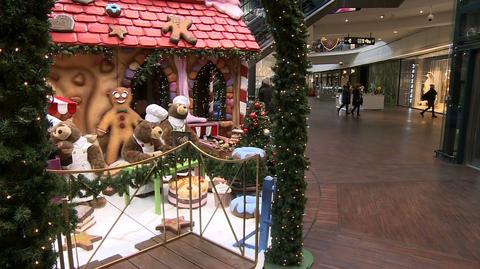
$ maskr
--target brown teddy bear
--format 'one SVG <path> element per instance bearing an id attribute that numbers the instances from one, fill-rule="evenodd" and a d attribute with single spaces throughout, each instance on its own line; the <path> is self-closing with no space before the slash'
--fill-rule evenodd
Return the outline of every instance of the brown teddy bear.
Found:
<path id="1" fill-rule="evenodd" d="M 178 96 L 173 99 L 173 104 L 169 107 L 168 114 L 168 119 L 163 121 L 160 125 L 163 131 L 163 136 L 165 143 L 167 147 L 172 148 L 181 144 L 189 140 L 196 144 L 200 141 L 199 140 L 195 132 L 190 128 L 186 124 L 186 119 L 188 114 L 188 110 L 189 102 L 187 98 L 183 96 Z"/>
<path id="2" fill-rule="evenodd" d="M 154 123 L 144 120 L 138 124 L 135 128 L 134 133 L 127 142 L 123 145 L 122 152 L 122 156 L 125 161 L 132 163 L 147 159 L 158 154 L 161 154 L 161 150 L 164 148 L 164 144 L 162 136 L 163 135 L 163 131 L 159 124 Z"/>
<path id="3" fill-rule="evenodd" d="M 122 156 L 125 161 L 132 163 L 140 161 L 162 153 L 161 150 L 165 150 L 165 144 L 163 138 L 163 131 L 159 125 L 161 121 L 165 120 L 169 114 L 165 109 L 155 104 L 153 104 L 146 107 L 146 115 L 145 120 L 140 122 L 135 128 L 134 132 L 128 141 L 123 145 L 122 152 Z M 145 197 L 154 191 L 153 184 L 150 183 L 140 188 L 137 192 L 137 196 L 141 197 Z M 130 188 L 130 194 L 136 191 Z"/>
<path id="4" fill-rule="evenodd" d="M 135 126 L 143 119 L 130 107 L 132 99 L 131 89 L 123 87 L 117 87 L 110 92 L 109 96 L 112 107 L 110 110 L 105 113 L 97 127 L 97 135 L 101 138 L 108 134 L 109 134 L 108 146 L 106 148 L 105 159 L 108 164 L 114 163 L 118 158 L 121 152 L 122 147 L 130 138 L 134 131 Z"/>
<path id="5" fill-rule="evenodd" d="M 74 170 L 85 170 L 105 168 L 106 166 L 101 149 L 98 145 L 91 142 L 85 137 L 81 135 L 79 128 L 70 120 L 68 120 L 60 123 L 53 127 L 51 134 L 51 139 L 57 147 L 57 151 L 62 165 L 65 169 Z M 87 173 L 83 175 L 91 180 L 97 177 L 92 173 Z"/>

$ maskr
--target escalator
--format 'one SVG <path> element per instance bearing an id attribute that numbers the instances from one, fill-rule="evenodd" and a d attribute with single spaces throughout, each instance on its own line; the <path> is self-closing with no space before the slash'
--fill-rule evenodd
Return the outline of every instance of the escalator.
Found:
<path id="1" fill-rule="evenodd" d="M 262 50 L 261 55 L 258 60 L 262 59 L 273 51 L 273 38 L 269 31 L 269 27 L 267 23 L 263 8 L 261 5 L 260 0 L 247 0 L 242 2 L 242 9 L 244 12 L 244 19 L 246 23 L 255 37 Z M 300 4 L 305 16 L 308 27 L 316 21 L 330 12 L 337 0 L 301 0 Z"/>
<path id="2" fill-rule="evenodd" d="M 299 4 L 305 15 L 306 26 L 308 27 L 328 14 L 334 12 L 340 8 L 394 8 L 399 7 L 405 0 L 391 0 L 387 1 L 383 0 L 300 0 Z M 244 12 L 244 20 L 255 37 L 262 50 L 260 55 L 256 59 L 256 63 L 273 52 L 273 45 L 274 41 L 269 29 L 264 11 L 260 0 L 242 0 L 242 9 Z M 249 64 L 254 65 L 255 61 Z"/>

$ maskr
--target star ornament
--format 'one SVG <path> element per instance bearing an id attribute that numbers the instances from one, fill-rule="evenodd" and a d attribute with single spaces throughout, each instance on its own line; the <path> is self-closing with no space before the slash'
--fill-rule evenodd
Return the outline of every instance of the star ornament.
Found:
<path id="1" fill-rule="evenodd" d="M 120 27 L 113 25 L 109 25 L 109 31 L 110 29 L 109 36 L 116 36 L 120 39 L 123 40 L 126 34 L 128 34 L 128 31 Z"/>
<path id="2" fill-rule="evenodd" d="M 102 236 L 91 235 L 85 232 L 82 232 L 75 234 L 75 238 L 72 234 L 72 247 L 79 247 L 87 251 L 89 251 L 93 249 L 93 243 L 101 240 Z M 65 244 L 63 247 L 65 251 L 67 247 Z"/>
<path id="3" fill-rule="evenodd" d="M 180 216 L 179 218 L 175 218 L 165 219 L 165 221 L 162 220 L 162 223 L 156 227 L 156 230 L 162 231 L 164 230 L 168 230 L 178 234 L 182 228 L 190 227 L 190 221 L 186 220 L 185 220 L 184 216 Z M 192 226 L 194 226 L 194 222 L 192 220 Z"/>

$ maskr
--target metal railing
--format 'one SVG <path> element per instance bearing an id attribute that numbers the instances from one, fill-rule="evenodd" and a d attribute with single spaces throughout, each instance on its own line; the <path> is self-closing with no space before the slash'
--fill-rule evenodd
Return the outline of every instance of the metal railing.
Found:
<path id="1" fill-rule="evenodd" d="M 227 220 L 229 229 L 236 243 L 231 246 L 236 246 L 240 256 L 249 258 L 246 253 L 247 227 L 247 211 L 243 210 L 243 220 L 241 226 L 241 234 L 237 235 L 239 227 L 234 225 L 221 196 L 212 178 L 208 176 L 211 162 L 217 162 L 226 165 L 231 165 L 233 169 L 237 169 L 230 180 L 228 190 L 232 191 L 231 186 L 236 182 L 241 182 L 242 188 L 239 193 L 243 196 L 244 209 L 246 209 L 247 183 L 247 167 L 254 168 L 255 184 L 254 193 L 255 197 L 254 230 L 254 262 L 258 262 L 259 238 L 259 191 L 260 163 L 261 159 L 259 155 L 252 156 L 241 160 L 235 159 L 220 159 L 206 152 L 193 143 L 189 141 L 179 146 L 165 152 L 160 155 L 139 162 L 103 169 L 79 170 L 46 170 L 49 172 L 64 176 L 70 188 L 75 184 L 79 185 L 86 190 L 94 193 L 94 197 L 98 197 L 101 193 L 96 193 L 93 188 L 81 181 L 77 175 L 89 173 L 118 174 L 122 171 L 134 169 L 141 167 L 146 168 L 146 182 L 154 184 L 155 200 L 155 214 L 161 215 L 161 220 L 165 224 L 167 218 L 172 216 L 166 212 L 165 199 L 162 194 L 163 185 L 174 181 L 177 197 L 176 202 L 173 206 L 177 209 L 170 208 L 177 220 L 177 235 L 172 238 L 167 238 L 166 226 L 160 231 L 164 238 L 162 243 L 129 255 L 120 260 L 133 256 L 161 245 L 166 244 L 183 236 L 179 221 L 180 217 L 178 179 L 178 171 L 186 171 L 188 175 L 189 205 L 188 211 L 189 215 L 190 229 L 189 233 L 194 233 L 194 214 L 198 214 L 199 226 L 196 232 L 200 237 L 212 241 L 216 241 L 206 237 L 205 234 L 219 208 Z M 153 236 L 159 236 L 135 218 L 127 209 L 131 208 L 133 199 L 141 199 L 136 196 L 142 186 L 136 186 L 132 195 L 126 194 L 123 208 L 107 197 L 107 204 L 120 212 L 99 243 L 85 261 L 79 261 L 78 248 L 74 247 L 76 243 L 76 233 L 64 235 L 66 242 L 66 248 L 68 264 L 64 259 L 62 235 L 58 235 L 57 240 L 59 251 L 59 268 L 94 268 L 89 266 L 121 219 L 127 217 L 149 231 Z M 202 210 L 202 187 L 200 181 L 202 176 L 212 184 L 212 192 L 218 203 L 205 226 L 202 220 L 205 214 Z M 69 224 L 72 216 L 69 216 L 69 203 L 73 202 L 73 197 L 65 197 L 62 201 L 65 222 Z M 198 175 L 198 208 L 194 209 L 193 189 L 194 185 L 192 177 Z M 176 165 L 167 165 L 173 160 Z M 74 262 L 74 248 L 76 258 Z M 254 161 L 254 167 L 250 163 Z M 165 180 L 170 177 L 169 181 Z M 169 169 L 165 169 L 166 165 Z"/>

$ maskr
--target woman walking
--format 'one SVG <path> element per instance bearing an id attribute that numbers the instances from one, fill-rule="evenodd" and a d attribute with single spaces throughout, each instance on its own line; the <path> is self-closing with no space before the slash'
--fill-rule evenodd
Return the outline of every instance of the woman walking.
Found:
<path id="1" fill-rule="evenodd" d="M 432 111 L 432 118 L 437 118 L 437 116 L 435 114 L 435 101 L 437 93 L 433 84 L 430 84 L 430 89 L 423 95 L 422 96 L 422 100 L 426 100 L 428 107 L 421 112 L 420 113 L 422 117 L 424 117 L 424 113 L 430 109 L 431 107 Z"/>
<path id="2" fill-rule="evenodd" d="M 348 109 L 350 102 L 351 104 L 351 98 L 350 87 L 347 83 L 347 85 L 344 85 L 343 88 L 341 99 L 342 103 L 340 107 L 337 110 L 337 114 L 339 114 L 341 109 L 345 106 L 346 108 L 346 114 L 349 114 L 349 109 Z"/>
<path id="3" fill-rule="evenodd" d="M 356 86 L 352 93 L 353 97 L 352 103 L 353 107 L 351 111 L 353 117 L 355 110 L 358 112 L 356 112 L 357 116 L 360 116 L 359 112 L 360 110 L 360 106 L 363 105 L 363 101 L 362 90 L 363 86 L 358 86 L 357 88 Z"/>

